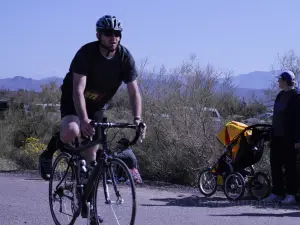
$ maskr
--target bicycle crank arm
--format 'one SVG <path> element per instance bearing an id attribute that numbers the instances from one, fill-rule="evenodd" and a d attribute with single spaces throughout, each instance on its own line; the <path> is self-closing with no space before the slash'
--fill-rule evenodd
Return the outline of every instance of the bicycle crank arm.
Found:
<path id="1" fill-rule="evenodd" d="M 87 225 L 90 225 L 90 213 L 91 209 L 90 206 L 90 202 L 88 202 L 86 203 L 87 211 Z"/>

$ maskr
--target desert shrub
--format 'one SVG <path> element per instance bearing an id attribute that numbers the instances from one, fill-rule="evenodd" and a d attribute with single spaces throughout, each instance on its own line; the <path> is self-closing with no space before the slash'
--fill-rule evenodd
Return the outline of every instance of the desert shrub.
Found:
<path id="1" fill-rule="evenodd" d="M 20 152 L 18 156 L 18 162 L 23 168 L 28 169 L 36 169 L 38 164 L 38 158 L 41 152 L 46 149 L 46 145 L 43 143 L 38 138 L 32 137 L 28 137 L 30 138 L 26 138 L 26 139 L 23 146 L 20 148 Z"/>
<path id="2" fill-rule="evenodd" d="M 232 85 L 230 72 L 214 68 L 212 65 L 199 65 L 193 56 L 190 60 L 186 61 L 179 67 L 168 71 L 163 65 L 158 71 L 148 70 L 146 64 L 141 65 L 138 84 L 141 91 L 143 102 L 143 118 L 148 127 L 146 140 L 142 144 L 138 143 L 133 149 L 138 159 L 139 166 L 144 179 L 159 180 L 191 185 L 195 184 L 198 171 L 204 167 L 208 166 L 220 156 L 223 146 L 217 141 L 216 136 L 222 127 L 230 120 L 234 118 L 242 118 L 265 110 L 264 105 L 258 101 L 246 102 L 238 98 L 234 93 L 234 86 Z M 5 133 L 0 139 L 0 143 L 6 143 L 7 149 L 2 152 L 14 159 L 24 168 L 36 168 L 37 157 L 41 150 L 45 148 L 52 134 L 58 132 L 60 119 L 55 116 L 55 112 L 35 110 L 29 115 L 20 110 L 12 109 L 7 113 L 5 121 L 0 121 L 0 131 Z M 111 101 L 105 114 L 110 121 L 132 121 L 131 108 L 126 87 L 123 85 Z M 25 102 L 38 103 L 44 102 L 52 104 L 58 103 L 60 91 L 54 84 L 44 87 L 41 93 L 30 94 L 23 91 L 17 94 L 18 98 L 14 101 L 22 99 L 21 103 Z M 208 108 L 217 108 L 221 115 L 220 121 L 215 120 L 204 110 Z M 109 133 L 109 140 L 116 137 L 110 144 L 110 148 L 114 147 L 114 141 L 128 133 L 114 131 Z M 268 162 L 267 153 L 262 162 Z M 219 77 L 225 77 L 221 83 Z M 129 135 L 134 136 L 134 132 Z M 28 95 L 25 99 L 24 95 Z"/>
<path id="3" fill-rule="evenodd" d="M 24 169 L 36 169 L 37 163 L 37 157 L 40 152 L 45 149 L 45 147 L 53 134 L 57 132 L 59 128 L 59 120 L 60 116 L 59 112 L 44 110 L 40 107 L 34 107 L 38 103 L 42 102 L 43 98 L 49 104 L 55 104 L 60 93 L 57 93 L 58 89 L 54 87 L 54 84 L 50 84 L 50 87 L 44 86 L 42 92 L 33 94 L 22 90 L 14 92 L 10 95 L 9 108 L 5 113 L 5 119 L 0 120 L 0 130 L 1 134 L 0 138 L 0 142 L 3 146 L 0 152 L 2 157 L 11 159 L 15 161 Z M 30 111 L 26 111 L 25 106 L 27 104 L 31 105 Z M 53 101 L 51 103 L 51 96 L 53 97 Z M 56 93 L 51 94 L 51 90 Z"/>
<path id="4" fill-rule="evenodd" d="M 223 83 L 221 86 L 217 79 L 222 75 L 228 75 L 227 73 L 215 69 L 210 65 L 201 67 L 193 60 L 185 62 L 180 68 L 167 72 L 163 66 L 158 73 L 145 71 L 139 83 L 143 98 L 143 117 L 148 126 L 147 137 L 143 145 L 139 145 L 133 148 L 138 158 L 141 170 L 144 177 L 150 179 L 155 179 L 178 183 L 190 184 L 194 183 L 198 170 L 212 162 L 220 153 L 220 146 L 216 139 L 216 135 L 219 127 L 223 125 L 222 120 L 216 128 L 211 118 L 203 111 L 205 107 L 219 108 L 221 105 L 226 108 L 222 103 L 222 99 L 231 94 L 230 84 Z M 222 85 L 227 88 L 222 89 Z M 216 92 L 221 89 L 222 92 Z"/>

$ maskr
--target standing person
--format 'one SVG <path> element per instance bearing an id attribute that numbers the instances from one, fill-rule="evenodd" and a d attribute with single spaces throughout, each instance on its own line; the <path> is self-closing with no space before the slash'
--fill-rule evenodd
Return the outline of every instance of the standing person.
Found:
<path id="1" fill-rule="evenodd" d="M 103 115 L 104 107 L 113 97 L 123 82 L 127 85 L 128 92 L 132 110 L 133 120 L 136 125 L 141 122 L 142 101 L 137 82 L 137 71 L 134 59 L 129 50 L 120 44 L 123 29 L 121 23 L 115 16 L 105 15 L 98 20 L 96 24 L 96 33 L 97 41 L 91 42 L 84 45 L 78 50 L 70 65 L 69 71 L 64 79 L 62 87 L 61 104 L 61 128 L 59 138 L 64 143 L 70 144 L 82 133 L 83 136 L 91 136 L 95 134 L 95 130 L 90 124 L 91 120 L 101 121 Z M 52 159 L 55 149 L 48 149 L 40 155 L 40 172 L 43 179 L 49 180 L 52 169 Z M 92 165 L 96 158 L 96 152 L 98 145 L 85 151 L 83 156 L 86 161 L 87 165 Z M 100 132 L 96 132 L 97 138 L 100 138 Z M 95 218 L 92 218 L 91 224 L 95 224 Z M 54 139 L 51 143 L 55 143 Z M 82 217 L 87 217 L 82 214 Z"/>
<path id="2" fill-rule="evenodd" d="M 295 85 L 295 76 L 293 72 L 288 69 L 277 76 L 279 87 L 281 90 L 278 94 L 275 101 L 274 106 L 272 128 L 272 136 L 270 148 L 270 160 L 272 176 L 273 189 L 271 195 L 264 199 L 263 201 L 279 201 L 283 204 L 292 204 L 296 202 L 295 196 L 297 192 L 296 167 L 296 149 L 300 147 L 300 90 Z M 285 169 L 285 177 L 283 173 L 283 165 Z M 284 184 L 286 180 L 286 191 Z"/>

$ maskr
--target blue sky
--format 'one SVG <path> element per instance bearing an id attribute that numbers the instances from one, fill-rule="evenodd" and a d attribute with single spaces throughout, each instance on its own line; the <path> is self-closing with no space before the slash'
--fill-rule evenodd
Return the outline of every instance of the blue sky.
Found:
<path id="1" fill-rule="evenodd" d="M 168 68 L 173 68 L 189 58 L 190 53 L 195 53 L 201 65 L 211 64 L 218 68 L 233 70 L 234 75 L 258 70 L 267 71 L 276 62 L 277 54 L 283 54 L 292 48 L 298 53 L 300 49 L 300 31 L 299 26 L 300 16 L 299 12 L 300 0 L 281 1 L 277 0 L 253 0 L 249 1 L 235 0 L 196 0 L 174 1 L 166 0 L 162 1 L 154 0 L 150 1 L 132 0 L 127 1 L 121 0 L 108 1 L 92 0 L 87 1 L 79 0 L 53 0 L 49 1 L 27 0 L 2 0 L 0 6 L 0 26 L 1 30 L 0 41 L 0 53 L 1 71 L 0 78 L 19 76 L 29 77 L 37 79 L 50 76 L 64 76 L 75 53 L 83 44 L 95 40 L 95 24 L 97 19 L 103 15 L 108 14 L 116 15 L 123 22 L 124 32 L 122 42 L 132 53 L 138 64 L 147 57 L 149 61 L 149 67 L 159 67 L 162 63 Z"/>

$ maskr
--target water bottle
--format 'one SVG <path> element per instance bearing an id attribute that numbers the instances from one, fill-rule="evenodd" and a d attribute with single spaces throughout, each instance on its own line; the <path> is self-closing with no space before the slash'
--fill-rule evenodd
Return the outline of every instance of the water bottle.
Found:
<path id="1" fill-rule="evenodd" d="M 81 172 L 86 173 L 87 171 L 86 162 L 83 158 L 82 160 L 81 158 L 80 163 Z"/>

